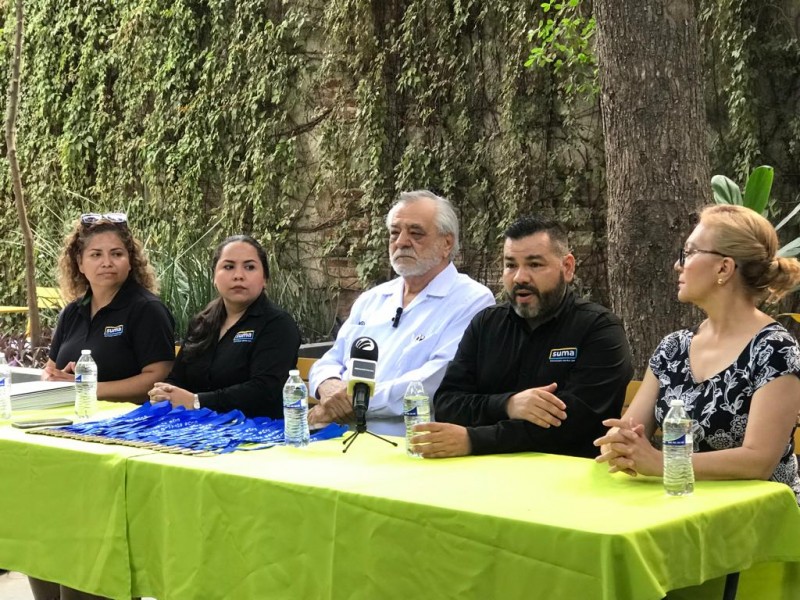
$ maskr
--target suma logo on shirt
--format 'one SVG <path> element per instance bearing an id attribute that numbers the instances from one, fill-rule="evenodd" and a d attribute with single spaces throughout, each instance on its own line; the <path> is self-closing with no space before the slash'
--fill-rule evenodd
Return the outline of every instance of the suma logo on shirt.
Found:
<path id="1" fill-rule="evenodd" d="M 124 330 L 124 325 L 120 324 L 115 326 L 106 326 L 104 329 L 104 337 L 108 338 L 113 337 L 117 337 L 122 335 Z"/>
<path id="2" fill-rule="evenodd" d="M 572 347 L 570 348 L 561 348 L 551 349 L 549 355 L 549 362 L 575 362 L 578 354 L 577 348 Z"/>
<path id="3" fill-rule="evenodd" d="M 254 330 L 246 330 L 244 331 L 240 331 L 235 334 L 233 341 L 235 343 L 249 343 L 253 341 L 254 337 Z"/>

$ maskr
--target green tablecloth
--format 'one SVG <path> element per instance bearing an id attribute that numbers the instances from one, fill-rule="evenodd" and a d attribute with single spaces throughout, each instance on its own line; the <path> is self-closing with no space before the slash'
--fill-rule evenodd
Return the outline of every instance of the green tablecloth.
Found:
<path id="1" fill-rule="evenodd" d="M 786 486 L 764 482 L 700 482 L 692 498 L 666 498 L 660 480 L 607 475 L 605 467 L 584 459 L 531 454 L 428 461 L 407 458 L 402 451 L 365 435 L 343 456 L 340 441 L 333 440 L 302 449 L 280 448 L 208 459 L 150 455 L 129 461 L 128 512 L 134 591 L 174 600 L 197 598 L 463 599 L 514 598 L 647 600 L 663 598 L 667 590 L 693 585 L 765 561 L 800 561 L 800 515 L 793 494 Z"/>
<path id="2" fill-rule="evenodd" d="M 609 476 L 604 467 L 583 459 L 532 454 L 429 461 L 405 457 L 404 451 L 365 435 L 343 456 L 341 440 L 316 443 L 305 449 L 279 448 L 208 458 L 147 454 L 135 449 L 28 435 L 0 426 L 0 564 L 4 566 L 115 598 L 149 594 L 161 600 L 203 599 L 320 598 L 486 599 L 507 598 L 646 600 L 767 561 L 800 561 L 800 512 L 788 487 L 766 482 L 699 482 L 692 498 L 667 498 L 658 479 Z M 800 594 L 797 571 L 774 565 L 758 568 L 770 577 L 770 591 L 744 573 L 740 600 L 778 600 Z M 708 587 L 683 590 L 675 598 L 709 598 Z"/>
<path id="3" fill-rule="evenodd" d="M 131 584 L 126 517 L 126 464 L 128 459 L 143 452 L 137 449 L 77 442 L 27 434 L 22 430 L 13 429 L 6 420 L 0 428 L 0 566 L 108 596 L 129 597 Z M 71 416 L 71 408 L 14 413 L 13 420 L 51 416 Z M 132 405 L 109 405 L 103 407 L 104 414 L 111 415 L 129 411 Z"/>

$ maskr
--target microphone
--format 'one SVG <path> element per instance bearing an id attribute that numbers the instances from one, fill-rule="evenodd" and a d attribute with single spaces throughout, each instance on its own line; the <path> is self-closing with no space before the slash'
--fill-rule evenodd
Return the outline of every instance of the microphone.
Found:
<path id="1" fill-rule="evenodd" d="M 356 432 L 366 432 L 366 415 L 369 404 L 369 400 L 375 389 L 375 377 L 377 365 L 378 353 L 377 343 L 370 337 L 359 337 L 352 344 L 350 353 L 351 357 L 348 366 L 350 377 L 347 388 L 348 394 L 352 396 L 353 407 L 356 420 Z"/>
<path id="2" fill-rule="evenodd" d="M 393 328 L 397 328 L 399 324 L 400 318 L 403 312 L 403 308 L 398 306 L 395 316 L 392 318 Z"/>

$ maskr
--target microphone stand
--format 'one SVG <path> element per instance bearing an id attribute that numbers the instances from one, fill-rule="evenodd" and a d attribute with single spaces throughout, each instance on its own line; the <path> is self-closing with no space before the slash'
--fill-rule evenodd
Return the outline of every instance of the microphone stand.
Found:
<path id="1" fill-rule="evenodd" d="M 367 429 L 366 420 L 366 399 L 362 402 L 357 401 L 356 398 L 362 399 L 357 395 L 354 399 L 354 407 L 356 415 L 356 430 L 343 440 L 344 448 L 342 452 L 346 453 L 360 434 L 366 433 L 375 437 L 396 447 L 397 443 L 372 432 Z"/>
<path id="2" fill-rule="evenodd" d="M 356 427 L 356 431 L 351 434 L 342 441 L 345 446 L 342 452 L 345 453 L 352 445 L 360 433 L 366 433 L 375 437 L 396 447 L 399 445 L 397 443 L 368 430 L 367 430 L 365 422 L 363 425 L 359 423 Z"/>

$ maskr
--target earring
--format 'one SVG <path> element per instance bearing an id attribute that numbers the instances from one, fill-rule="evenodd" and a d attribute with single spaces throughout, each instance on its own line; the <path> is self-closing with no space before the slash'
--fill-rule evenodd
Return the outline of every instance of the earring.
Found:
<path id="1" fill-rule="evenodd" d="M 719 278 L 717 281 L 718 285 L 723 285 L 724 282 L 722 278 Z"/>

